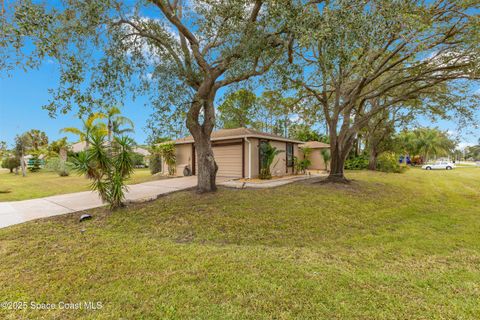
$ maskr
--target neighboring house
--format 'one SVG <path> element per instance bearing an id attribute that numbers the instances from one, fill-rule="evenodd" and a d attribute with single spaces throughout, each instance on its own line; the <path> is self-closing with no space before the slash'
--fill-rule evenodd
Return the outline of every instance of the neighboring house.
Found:
<path id="1" fill-rule="evenodd" d="M 86 150 L 86 143 L 85 141 L 82 141 L 75 143 L 71 145 L 71 149 L 70 150 L 74 153 L 78 153 Z"/>
<path id="2" fill-rule="evenodd" d="M 148 150 L 140 147 L 136 147 L 131 150 L 135 153 L 139 154 L 145 157 L 149 157 L 151 154 Z"/>
<path id="3" fill-rule="evenodd" d="M 86 143 L 85 141 L 81 141 L 71 145 L 71 151 L 75 153 L 76 153 L 87 150 L 86 149 Z M 135 153 L 137 153 L 145 157 L 149 157 L 150 156 L 150 152 L 147 150 L 143 148 L 139 147 L 134 147 L 132 151 Z"/>
<path id="4" fill-rule="evenodd" d="M 311 149 L 312 151 L 309 157 L 311 164 L 307 169 L 312 170 L 327 170 L 321 151 L 330 148 L 330 145 L 328 144 L 316 141 L 309 141 L 299 145 L 300 149 L 307 147 Z"/>
<path id="5" fill-rule="evenodd" d="M 271 173 L 275 176 L 280 176 L 294 173 L 294 157 L 302 157 L 298 146 L 304 142 L 283 137 L 246 128 L 237 128 L 233 129 L 223 129 L 212 132 L 211 139 L 213 152 L 218 168 L 217 176 L 240 178 L 253 178 L 258 177 L 260 170 L 261 156 L 259 147 L 261 143 L 268 143 L 280 150 L 284 151 L 276 156 L 271 167 Z M 193 136 L 187 137 L 173 141 L 176 147 L 176 175 L 180 176 L 184 176 L 184 169 L 187 165 L 194 176 L 198 170 L 196 161 L 197 157 L 195 150 Z M 164 173 L 168 172 L 168 166 L 164 163 L 162 167 Z"/>
<path id="6" fill-rule="evenodd" d="M 139 155 L 143 156 L 144 165 L 149 166 L 150 158 L 151 153 L 147 150 L 143 148 L 140 147 L 136 147 L 131 150 L 135 153 L 139 154 Z"/>

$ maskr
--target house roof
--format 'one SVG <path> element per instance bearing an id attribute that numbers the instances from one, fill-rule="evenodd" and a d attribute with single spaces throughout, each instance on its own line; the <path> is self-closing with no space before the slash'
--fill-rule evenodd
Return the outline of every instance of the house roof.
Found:
<path id="1" fill-rule="evenodd" d="M 150 156 L 150 152 L 147 150 L 143 148 L 139 147 L 135 147 L 134 149 L 133 147 L 133 152 L 136 153 L 137 153 L 143 156 Z"/>
<path id="2" fill-rule="evenodd" d="M 86 150 L 86 143 L 85 141 L 81 141 L 71 145 L 71 151 L 75 153 L 81 152 Z M 132 151 L 135 153 L 137 153 L 143 156 L 149 156 L 150 154 L 151 153 L 147 150 L 143 148 L 139 147 L 134 147 Z"/>
<path id="3" fill-rule="evenodd" d="M 301 148 L 306 147 L 314 149 L 317 148 L 330 148 L 330 145 L 322 142 L 316 141 L 309 141 L 304 143 L 298 146 Z"/>
<path id="4" fill-rule="evenodd" d="M 248 128 L 242 128 L 226 129 L 222 129 L 212 132 L 211 137 L 211 141 L 215 141 L 232 139 L 239 138 L 260 138 L 278 141 L 282 141 L 296 143 L 300 144 L 304 142 L 287 138 L 277 135 L 263 132 Z M 192 136 L 190 136 L 172 141 L 176 144 L 183 144 L 192 143 L 195 141 Z"/>
<path id="5" fill-rule="evenodd" d="M 85 150 L 86 148 L 86 143 L 85 141 L 82 141 L 75 143 L 71 145 L 71 151 L 75 153 L 77 153 Z"/>

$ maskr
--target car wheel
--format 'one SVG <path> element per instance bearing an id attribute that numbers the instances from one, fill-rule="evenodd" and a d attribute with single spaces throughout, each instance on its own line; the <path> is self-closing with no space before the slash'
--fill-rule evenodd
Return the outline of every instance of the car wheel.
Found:
<path id="1" fill-rule="evenodd" d="M 427 170 L 431 170 L 433 168 L 429 167 L 424 168 Z"/>
<path id="2" fill-rule="evenodd" d="M 452 167 L 448 166 L 447 165 L 446 170 L 452 170 Z"/>

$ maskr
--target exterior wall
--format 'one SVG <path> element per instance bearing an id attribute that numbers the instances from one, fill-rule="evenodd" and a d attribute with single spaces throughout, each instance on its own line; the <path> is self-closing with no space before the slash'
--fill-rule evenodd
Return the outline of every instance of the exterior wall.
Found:
<path id="1" fill-rule="evenodd" d="M 249 156 L 251 159 L 251 178 L 258 178 L 259 174 L 260 159 L 259 158 L 259 147 L 260 139 L 256 138 L 248 138 L 251 144 L 251 155 L 249 152 L 249 146 L 247 142 L 243 143 L 244 149 L 244 162 L 245 166 L 244 173 L 245 178 L 248 178 L 249 170 Z M 282 152 L 276 156 L 273 162 L 271 170 L 272 175 L 277 176 L 281 176 L 294 173 L 294 167 L 289 167 L 287 171 L 286 162 L 286 142 L 270 140 L 271 145 L 284 152 Z M 189 165 L 191 169 L 193 168 L 192 161 L 192 144 L 180 144 L 176 146 L 176 176 L 183 176 L 183 172 L 185 165 Z M 303 155 L 297 144 L 294 144 L 294 156 L 302 159 Z M 163 174 L 168 174 L 168 167 L 164 162 L 162 168 L 163 170 Z M 241 161 L 238 161 L 235 165 L 241 167 Z M 241 150 L 241 145 L 236 147 Z M 198 172 L 198 168 L 196 168 L 196 172 Z M 241 169 L 237 170 L 241 172 Z"/>
<path id="2" fill-rule="evenodd" d="M 183 176 L 183 172 L 185 165 L 189 165 L 191 170 L 192 168 L 192 144 L 178 144 L 180 145 L 176 145 L 176 170 L 175 175 L 178 176 Z M 166 175 L 168 174 L 168 167 L 164 161 L 163 166 L 163 174 Z"/>
<path id="3" fill-rule="evenodd" d="M 278 150 L 282 150 L 283 152 L 277 155 L 274 160 L 271 168 L 271 172 L 273 176 L 281 176 L 294 173 L 294 167 L 286 167 L 286 142 L 281 141 L 277 141 L 269 140 L 270 144 Z M 258 178 L 259 174 L 260 159 L 259 158 L 259 149 L 260 139 L 249 138 L 248 140 L 252 142 L 252 153 L 251 157 L 252 169 L 251 173 L 253 178 Z M 294 157 L 302 157 L 298 144 L 294 144 Z M 245 176 L 248 177 L 248 160 L 246 163 L 246 171 Z M 246 154 L 248 158 L 248 143 L 245 144 L 246 150 Z"/>
<path id="4" fill-rule="evenodd" d="M 257 178 L 259 174 L 259 139 L 253 138 L 248 138 L 251 144 L 251 148 L 252 154 L 250 155 L 251 159 L 251 178 Z M 248 179 L 248 160 L 246 163 L 246 176 Z M 245 144 L 245 145 L 247 149 L 246 152 L 247 157 L 249 156 L 248 149 L 248 143 Z"/>
<path id="5" fill-rule="evenodd" d="M 271 167 L 270 169 L 272 176 L 280 176 L 285 175 L 287 174 L 286 159 L 286 142 L 276 141 L 270 141 L 271 145 L 279 150 L 283 151 L 275 157 Z"/>
<path id="6" fill-rule="evenodd" d="M 325 163 L 321 154 L 321 152 L 322 148 L 313 148 L 309 158 L 311 162 L 311 164 L 308 168 L 308 169 L 313 170 L 326 170 L 326 168 Z"/>

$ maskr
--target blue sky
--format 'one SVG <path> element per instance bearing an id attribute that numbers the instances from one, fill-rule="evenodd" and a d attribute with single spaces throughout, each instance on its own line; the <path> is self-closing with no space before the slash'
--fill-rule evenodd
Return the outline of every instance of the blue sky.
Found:
<path id="1" fill-rule="evenodd" d="M 4 73 L 0 73 L 0 141 L 5 141 L 11 146 L 16 135 L 32 129 L 39 129 L 45 131 L 51 141 L 67 136 L 70 142 L 76 142 L 77 138 L 72 135 L 66 135 L 59 132 L 61 128 L 72 126 L 80 127 L 80 120 L 75 117 L 75 110 L 66 115 L 59 115 L 54 119 L 50 118 L 47 111 L 40 108 L 49 102 L 51 96 L 47 90 L 58 86 L 59 77 L 56 64 L 52 60 L 46 62 L 37 70 L 30 70 L 26 72 L 19 69 L 14 71 L 7 77 Z M 134 101 L 125 101 L 123 111 L 124 115 L 133 120 L 135 124 L 135 132 L 133 136 L 137 143 L 143 144 L 149 134 L 144 130 L 149 116 L 154 110 L 145 106 L 146 100 L 141 97 Z M 448 130 L 453 134 L 461 137 L 461 147 L 476 143 L 480 137 L 480 128 L 470 128 L 469 132 L 458 132 L 456 123 L 452 121 L 443 121 L 434 123 L 422 118 L 419 123 L 424 126 L 437 126 L 444 130 Z M 217 95 L 216 101 L 220 100 L 220 95 L 227 90 L 222 90 Z M 480 118 L 480 100 L 476 115 Z M 472 90 L 480 94 L 480 87 L 478 86 Z M 50 5 L 58 4 L 57 0 L 50 3 Z M 144 13 L 149 15 L 154 13 L 148 11 Z"/>
<path id="2" fill-rule="evenodd" d="M 47 111 L 41 107 L 49 102 L 50 96 L 48 89 L 55 88 L 58 84 L 58 74 L 56 65 L 51 62 L 45 62 L 39 70 L 32 70 L 25 72 L 22 70 L 17 70 L 8 77 L 4 76 L 0 77 L 0 141 L 5 141 L 9 144 L 13 143 L 15 135 L 29 130 L 34 128 L 45 131 L 51 141 L 67 136 L 70 142 L 76 142 L 76 136 L 63 134 L 59 132 L 62 128 L 71 126 L 80 127 L 81 123 L 79 119 L 75 117 L 75 110 L 65 115 L 59 115 L 54 119 L 50 118 Z M 147 120 L 153 109 L 144 106 L 145 100 L 140 98 L 135 101 L 126 101 L 123 113 L 128 117 L 133 120 L 136 125 L 134 137 L 138 143 L 143 143 L 148 136 L 144 129 Z"/>
<path id="3" fill-rule="evenodd" d="M 50 118 L 47 111 L 43 110 L 41 106 L 47 104 L 50 98 L 48 88 L 55 88 L 58 84 L 58 77 L 57 66 L 51 61 L 43 64 L 39 70 L 31 70 L 27 72 L 16 70 L 7 77 L 3 74 L 0 78 L 0 141 L 6 141 L 10 146 L 13 142 L 15 135 L 34 128 L 45 131 L 52 142 L 66 135 L 59 132 L 61 128 L 71 126 L 80 126 L 80 122 L 73 111 L 66 115 L 59 115 L 54 119 Z M 144 143 L 148 134 L 145 129 L 146 123 L 153 110 L 145 105 L 145 99 L 140 98 L 135 101 L 126 101 L 123 113 L 136 123 L 134 138 L 139 143 Z M 428 120 L 420 120 L 421 124 L 427 126 L 437 126 L 444 130 L 448 130 L 458 135 L 456 123 L 452 121 L 443 121 L 436 123 L 432 123 Z M 480 129 L 471 128 L 472 133 L 464 132 L 460 134 L 462 142 L 460 146 L 476 143 L 480 137 Z M 70 142 L 76 142 L 76 137 L 71 135 L 67 135 Z M 480 119 L 480 106 L 477 114 Z M 480 87 L 473 90 L 480 90 Z"/>

